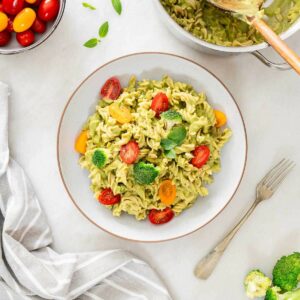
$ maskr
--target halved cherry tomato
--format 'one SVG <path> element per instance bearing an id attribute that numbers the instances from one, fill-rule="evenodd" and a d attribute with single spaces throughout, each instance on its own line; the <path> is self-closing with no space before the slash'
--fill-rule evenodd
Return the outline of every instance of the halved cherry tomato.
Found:
<path id="1" fill-rule="evenodd" d="M 16 38 L 20 45 L 26 47 L 30 45 L 34 42 L 35 38 L 34 33 L 30 30 L 26 30 L 28 31 L 21 32 L 16 34 Z"/>
<path id="2" fill-rule="evenodd" d="M 160 199 L 164 204 L 168 206 L 172 204 L 174 201 L 176 197 L 176 186 L 174 185 L 173 184 L 171 180 L 165 180 L 160 184 L 159 191 L 159 195 Z"/>
<path id="3" fill-rule="evenodd" d="M 214 112 L 216 119 L 216 127 L 218 127 L 218 128 L 223 126 L 225 125 L 227 121 L 227 117 L 226 116 L 223 112 L 216 110 L 214 110 Z"/>
<path id="4" fill-rule="evenodd" d="M 38 15 L 40 19 L 47 22 L 55 19 L 59 11 L 59 1 L 57 0 L 42 0 L 39 6 L 38 11 Z"/>
<path id="5" fill-rule="evenodd" d="M 78 153 L 85 154 L 86 150 L 86 145 L 88 137 L 87 131 L 85 130 L 86 131 L 82 131 L 76 139 L 74 148 Z"/>
<path id="6" fill-rule="evenodd" d="M 44 22 L 38 18 L 36 18 L 31 28 L 34 32 L 39 33 L 44 33 L 46 31 L 46 27 L 47 27 L 45 22 Z"/>
<path id="7" fill-rule="evenodd" d="M 127 164 L 131 164 L 135 162 L 138 157 L 140 150 L 138 145 L 135 141 L 131 141 L 124 145 L 122 146 L 120 150 L 120 154 L 121 160 Z"/>
<path id="8" fill-rule="evenodd" d="M 109 111 L 110 115 L 120 123 L 123 124 L 128 123 L 132 120 L 132 116 L 129 109 L 125 107 L 121 107 L 116 103 L 112 103 L 109 107 Z"/>
<path id="9" fill-rule="evenodd" d="M 5 13 L 1 12 L 0 13 L 0 32 L 4 31 L 7 28 L 9 19 Z"/>
<path id="10" fill-rule="evenodd" d="M 36 14 L 34 10 L 31 8 L 27 8 L 29 7 L 25 8 L 20 12 L 17 15 L 14 19 L 13 24 L 13 28 L 15 32 L 23 32 L 29 29 L 33 24 L 36 18 Z"/>
<path id="11" fill-rule="evenodd" d="M 208 146 L 203 145 L 201 146 L 196 147 L 194 151 L 193 152 L 194 157 L 191 161 L 191 162 L 195 167 L 200 168 L 204 165 L 205 165 L 209 158 L 210 154 L 210 150 L 208 147 Z"/>
<path id="12" fill-rule="evenodd" d="M 13 22 L 14 18 L 11 16 L 10 18 L 9 16 L 8 24 L 6 29 L 8 30 L 6 31 L 13 32 L 14 31 L 13 26 Z"/>
<path id="13" fill-rule="evenodd" d="M 10 15 L 15 15 L 19 13 L 24 7 L 24 0 L 3 0 L 2 3 L 4 12 L 8 13 Z"/>
<path id="14" fill-rule="evenodd" d="M 0 46 L 4 46 L 8 44 L 10 42 L 11 38 L 11 33 L 6 30 L 1 32 L 0 33 Z"/>
<path id="15" fill-rule="evenodd" d="M 169 106 L 169 101 L 167 95 L 163 93 L 158 93 L 153 99 L 151 105 L 151 109 L 155 111 L 156 113 L 155 117 L 159 117 L 161 113 L 168 110 Z"/>
<path id="16" fill-rule="evenodd" d="M 170 221 L 174 216 L 174 212 L 168 207 L 163 210 L 152 209 L 149 214 L 148 217 L 151 223 L 154 224 L 158 225 L 166 223 Z"/>
<path id="17" fill-rule="evenodd" d="M 119 96 L 121 92 L 121 85 L 119 79 L 115 77 L 111 77 L 105 82 L 101 89 L 100 94 L 103 98 L 107 98 L 112 100 L 116 100 Z"/>
<path id="18" fill-rule="evenodd" d="M 99 202 L 104 205 L 113 205 L 119 203 L 121 200 L 121 196 L 120 194 L 116 195 L 114 195 L 112 190 L 110 188 L 106 188 L 102 190 L 98 198 Z"/>

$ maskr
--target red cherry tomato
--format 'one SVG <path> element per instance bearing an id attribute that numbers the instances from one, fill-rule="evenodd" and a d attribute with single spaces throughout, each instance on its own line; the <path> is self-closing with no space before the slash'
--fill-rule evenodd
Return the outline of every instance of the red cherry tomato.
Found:
<path id="1" fill-rule="evenodd" d="M 119 79 L 115 77 L 111 77 L 105 82 L 101 89 L 100 94 L 103 98 L 107 98 L 112 100 L 116 100 L 119 96 L 121 92 L 121 85 Z"/>
<path id="2" fill-rule="evenodd" d="M 24 7 L 24 0 L 3 0 L 2 3 L 4 12 L 5 12 L 11 15 L 15 15 L 19 13 Z"/>
<path id="3" fill-rule="evenodd" d="M 121 195 L 114 195 L 112 190 L 110 188 L 107 188 L 103 189 L 98 198 L 99 202 L 104 205 L 113 205 L 119 203 L 121 200 Z"/>
<path id="4" fill-rule="evenodd" d="M 191 162 L 196 168 L 200 168 L 207 163 L 208 160 L 210 155 L 210 150 L 207 146 L 204 145 L 196 147 L 194 151 L 193 152 L 194 157 L 191 161 Z"/>
<path id="5" fill-rule="evenodd" d="M 168 110 L 169 106 L 169 101 L 167 95 L 163 93 L 158 93 L 153 99 L 151 105 L 151 109 L 155 111 L 156 113 L 155 117 L 159 117 L 159 115 L 163 112 Z"/>
<path id="6" fill-rule="evenodd" d="M 16 38 L 18 42 L 18 43 L 24 47 L 26 47 L 30 45 L 34 42 L 35 38 L 34 34 L 31 30 L 27 30 L 23 32 L 21 32 L 16 34 Z"/>
<path id="7" fill-rule="evenodd" d="M 40 33 L 40 34 L 45 32 L 46 30 L 46 23 L 41 20 L 38 18 L 36 18 L 31 28 L 34 32 L 39 33 Z"/>
<path id="8" fill-rule="evenodd" d="M 8 24 L 6 29 L 8 30 L 6 31 L 13 32 L 14 31 L 13 26 L 13 22 L 14 18 L 13 17 L 9 17 Z"/>
<path id="9" fill-rule="evenodd" d="M 131 164 L 135 162 L 138 157 L 140 150 L 138 145 L 135 141 L 131 141 L 124 145 L 122 146 L 120 150 L 120 156 L 122 161 L 127 164 Z"/>
<path id="10" fill-rule="evenodd" d="M 42 20 L 47 22 L 55 19 L 59 11 L 59 1 L 57 0 L 42 0 L 39 6 L 38 11 L 38 17 Z"/>
<path id="11" fill-rule="evenodd" d="M 11 38 L 11 33 L 6 30 L 1 32 L 0 33 L 0 46 L 4 46 L 8 44 L 10 42 Z"/>
<path id="12" fill-rule="evenodd" d="M 4 12 L 3 8 L 3 4 L 1 2 L 0 4 L 0 12 Z"/>
<path id="13" fill-rule="evenodd" d="M 148 217 L 151 223 L 154 224 L 158 225 L 163 224 L 168 222 L 174 217 L 174 213 L 171 208 L 168 207 L 163 210 L 152 209 L 149 214 Z"/>

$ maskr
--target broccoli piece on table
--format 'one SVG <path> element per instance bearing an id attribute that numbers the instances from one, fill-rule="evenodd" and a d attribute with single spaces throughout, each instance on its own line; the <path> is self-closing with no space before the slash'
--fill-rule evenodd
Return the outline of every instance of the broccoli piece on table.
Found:
<path id="1" fill-rule="evenodd" d="M 272 282 L 270 278 L 269 278 L 263 273 L 259 270 L 251 270 L 245 278 L 244 283 L 246 294 L 248 297 L 252 299 L 256 297 L 263 297 L 265 296 L 268 289 L 272 284 Z"/>
<path id="2" fill-rule="evenodd" d="M 155 180 L 159 173 L 158 169 L 154 167 L 154 165 L 150 163 L 141 162 L 137 162 L 133 167 L 133 171 L 135 180 L 140 184 L 150 184 Z"/>
<path id="3" fill-rule="evenodd" d="M 180 124 L 182 121 L 182 117 L 180 113 L 173 110 L 169 110 L 165 112 L 164 112 L 160 115 L 163 120 L 166 121 L 167 127 L 169 129 L 175 125 L 176 124 Z"/>
<path id="4" fill-rule="evenodd" d="M 99 168 L 103 168 L 105 165 L 107 161 L 107 155 L 105 151 L 106 150 L 100 149 L 96 149 L 93 154 L 92 158 L 92 162 L 95 166 Z"/>
<path id="5" fill-rule="evenodd" d="M 298 284 L 300 280 L 300 252 L 296 252 L 290 255 L 281 257 L 277 262 L 273 270 L 273 281 L 274 285 L 278 286 L 283 292 L 290 291 L 297 287 Z"/>
<path id="6" fill-rule="evenodd" d="M 279 287 L 275 286 L 271 288 L 270 288 L 267 290 L 265 300 L 300 300 L 300 289 L 297 289 L 293 291 L 289 291 L 285 293 L 281 293 L 280 294 L 281 290 Z"/>

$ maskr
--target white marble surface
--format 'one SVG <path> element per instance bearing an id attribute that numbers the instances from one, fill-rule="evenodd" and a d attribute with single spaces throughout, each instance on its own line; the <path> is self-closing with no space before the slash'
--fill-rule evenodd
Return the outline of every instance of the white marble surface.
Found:
<path id="1" fill-rule="evenodd" d="M 295 73 L 270 70 L 250 55 L 219 57 L 199 53 L 179 43 L 162 25 L 150 0 L 123 0 L 123 16 L 117 16 L 112 9 L 109 0 L 89 0 L 99 8 L 94 12 L 82 8 L 79 0 L 68 1 L 62 22 L 51 38 L 37 49 L 15 56 L 0 56 L 0 79 L 11 86 L 12 92 L 10 111 L 10 142 L 12 154 L 26 170 L 34 186 L 51 225 L 54 236 L 54 247 L 60 251 L 77 251 L 103 249 L 118 247 L 127 249 L 151 263 L 165 281 L 175 299 L 238 300 L 245 299 L 242 283 L 243 277 L 249 269 L 259 267 L 269 274 L 277 258 L 284 254 L 300 249 L 299 211 L 300 207 L 300 127 L 299 123 L 300 105 L 300 79 Z M 249 147 L 248 163 L 243 181 L 235 197 L 220 216 L 200 231 L 184 238 L 160 244 L 146 244 L 129 242 L 108 235 L 91 224 L 78 212 L 69 199 L 60 180 L 56 159 L 56 136 L 59 118 L 67 99 L 80 82 L 93 70 L 104 63 L 119 56 L 140 51 L 162 51 L 174 53 L 190 58 L 206 67 L 223 80 L 237 100 L 243 113 L 248 131 Z M 256 184 L 269 167 L 283 157 L 290 157 L 299 165 L 273 198 L 260 206 L 233 241 L 214 274 L 206 281 L 200 281 L 193 276 L 193 269 L 197 261 L 208 252 L 211 248 L 238 219 L 252 202 Z M 82 47 L 82 43 L 97 33 L 98 25 L 107 19 L 110 23 L 110 33 L 97 48 L 89 49 Z M 299 33 L 288 41 L 300 54 Z"/>

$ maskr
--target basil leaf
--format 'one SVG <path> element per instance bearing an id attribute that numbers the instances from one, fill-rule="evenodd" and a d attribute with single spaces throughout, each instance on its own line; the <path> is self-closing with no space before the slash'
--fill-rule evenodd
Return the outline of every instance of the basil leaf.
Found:
<path id="1" fill-rule="evenodd" d="M 165 149 L 164 154 L 167 158 L 174 159 L 176 158 L 176 154 L 174 149 L 170 149 L 172 150 L 166 150 Z"/>
<path id="2" fill-rule="evenodd" d="M 93 38 L 84 43 L 84 46 L 88 48 L 92 48 L 96 46 L 98 46 L 96 45 L 100 42 L 97 38 Z"/>
<path id="3" fill-rule="evenodd" d="M 122 9 L 122 5 L 120 0 L 112 0 L 112 4 L 116 12 L 120 15 L 121 15 Z"/>
<path id="4" fill-rule="evenodd" d="M 96 8 L 90 4 L 86 2 L 82 2 L 83 7 L 88 8 L 92 10 L 96 10 Z"/>
<path id="5" fill-rule="evenodd" d="M 103 38 L 107 35 L 109 28 L 109 24 L 107 21 L 101 25 L 98 32 L 100 37 Z"/>
<path id="6" fill-rule="evenodd" d="M 173 141 L 169 139 L 162 139 L 160 143 L 161 147 L 165 150 L 170 150 L 177 146 L 176 142 Z"/>
<path id="7" fill-rule="evenodd" d="M 177 146 L 181 145 L 186 137 L 187 132 L 185 128 L 186 127 L 180 126 L 176 126 L 178 127 L 173 127 L 168 136 L 168 139 L 174 142 Z"/>

